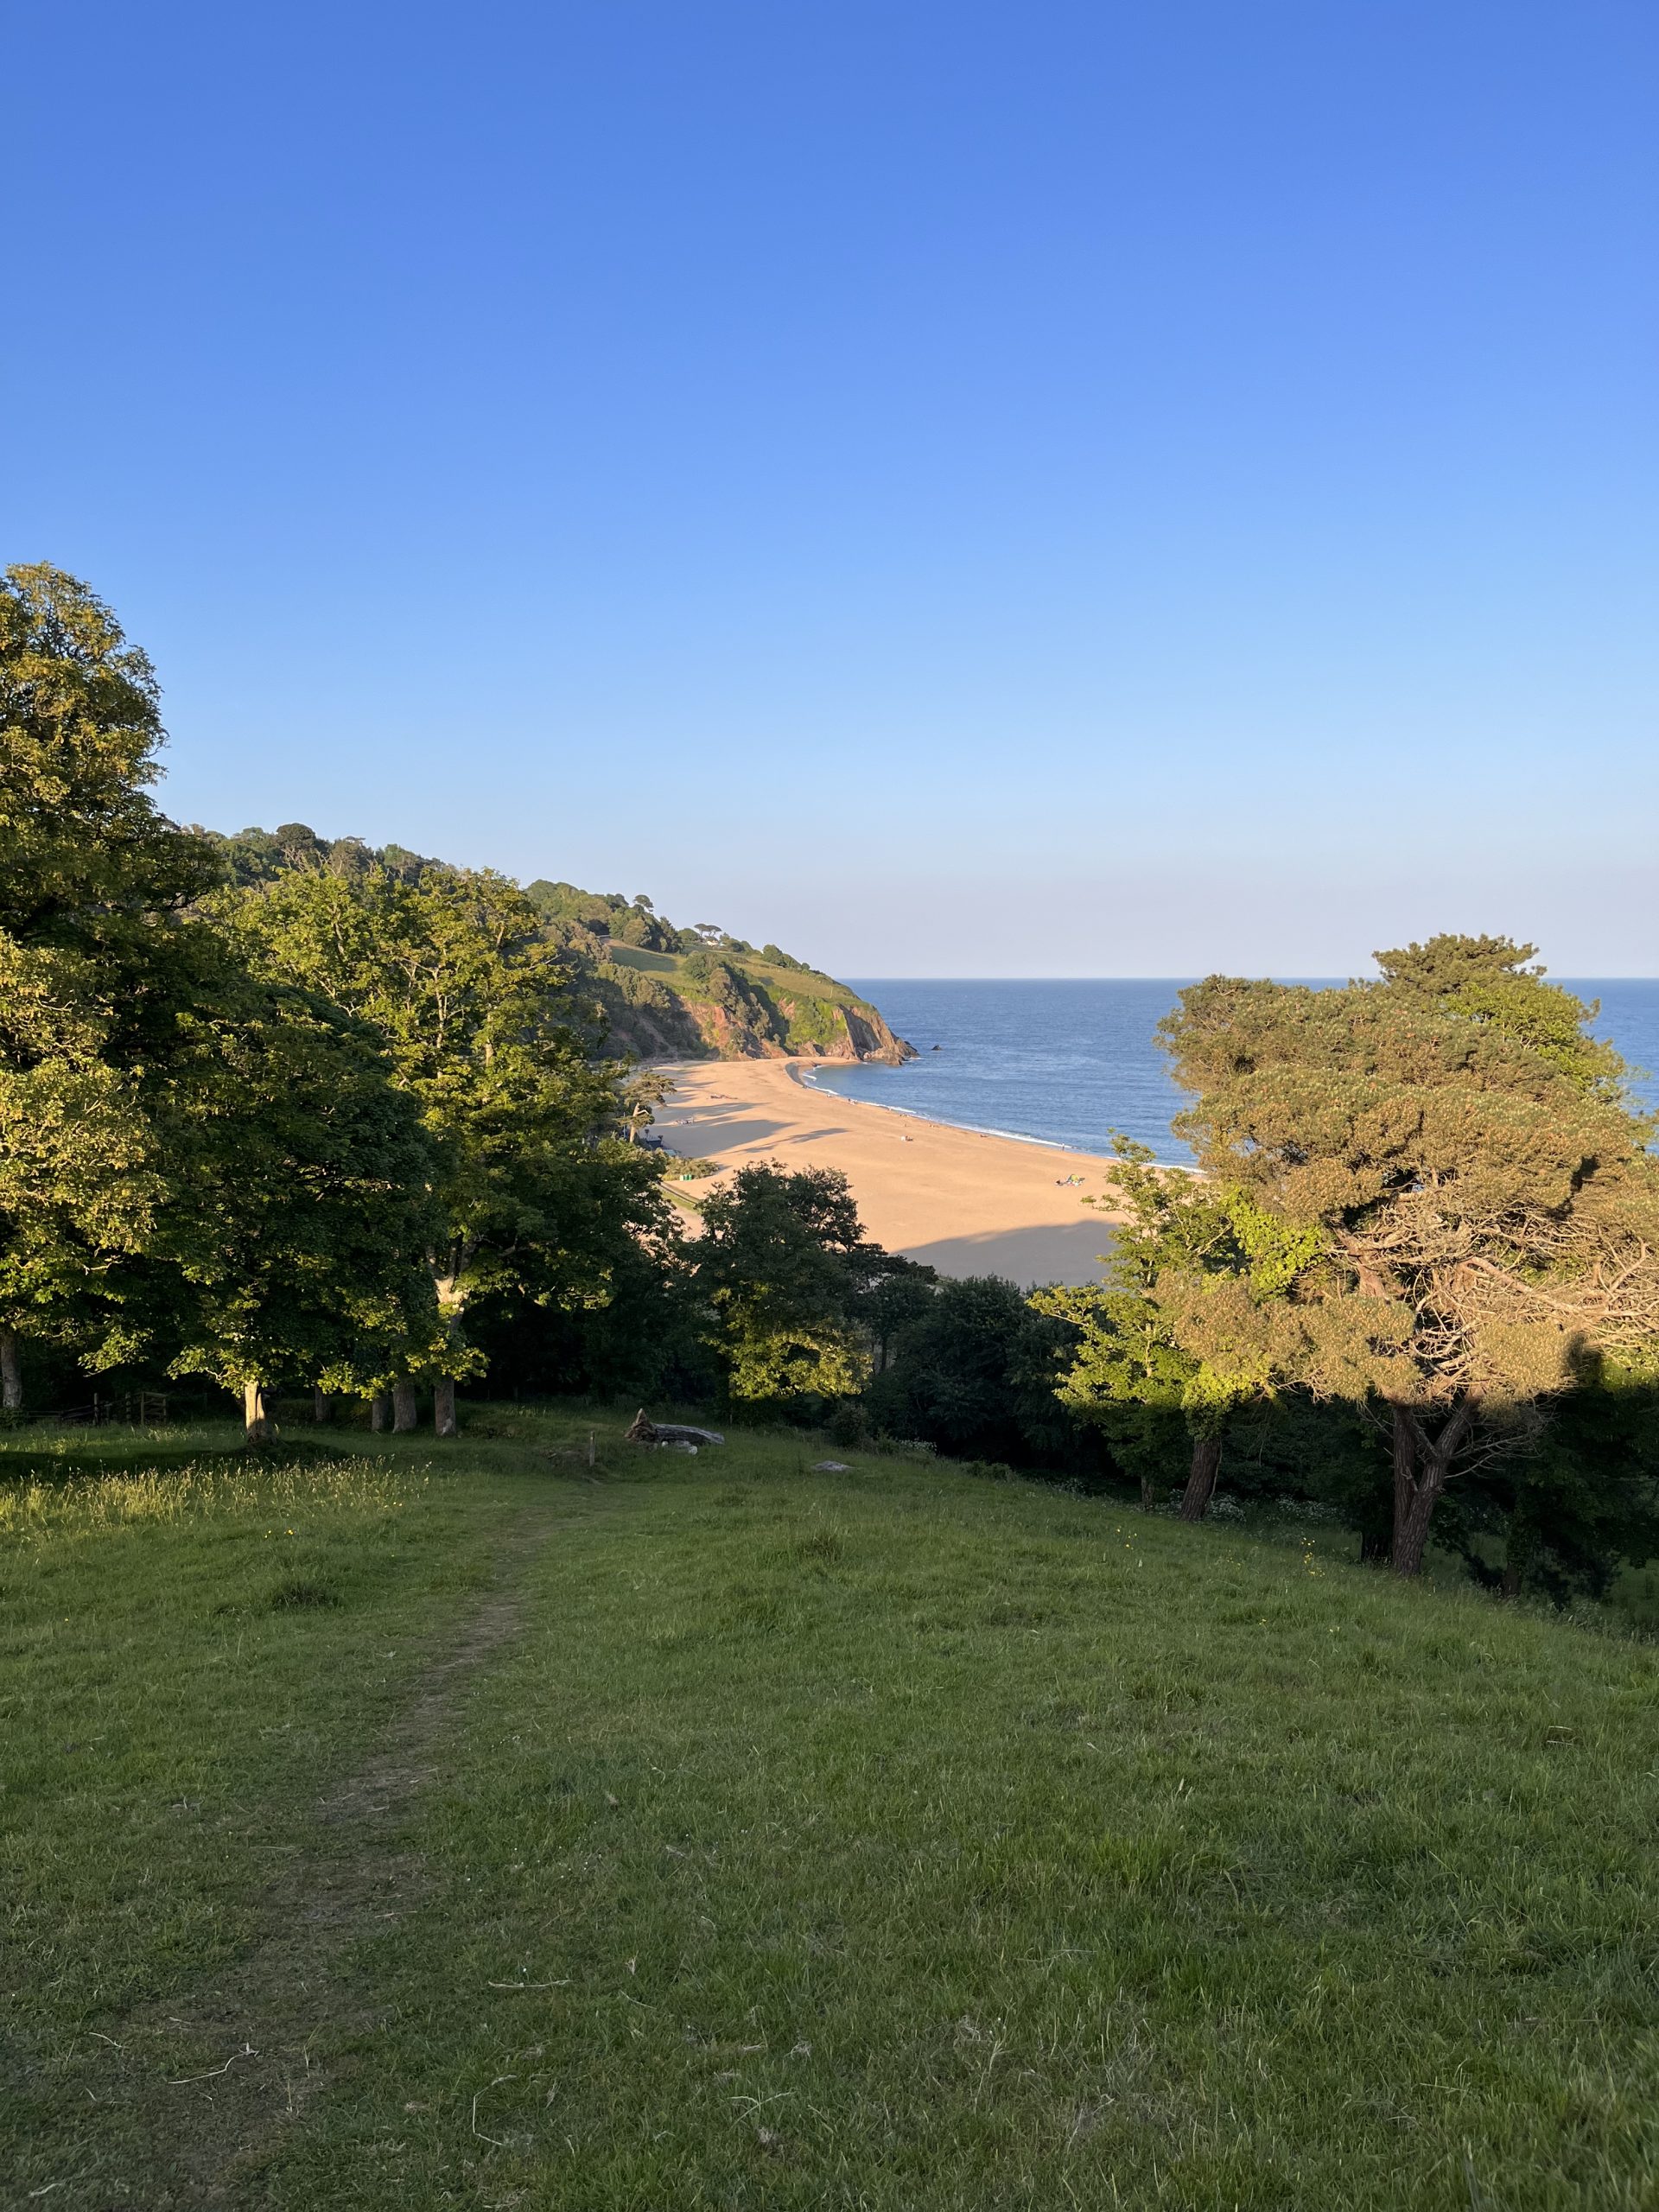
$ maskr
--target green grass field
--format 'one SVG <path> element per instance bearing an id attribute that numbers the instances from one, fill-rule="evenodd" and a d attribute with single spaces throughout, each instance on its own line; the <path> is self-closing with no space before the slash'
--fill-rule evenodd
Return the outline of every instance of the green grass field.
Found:
<path id="1" fill-rule="evenodd" d="M 48 1465 L 2 1447 L 8 2001 L 4 2202 L 79 2208 L 1645 2208 L 1659 2204 L 1658 1651 L 1455 1592 L 1408 1588 L 1325 1557 L 1324 1541 L 1273 1542 L 953 1470 L 849 1453 L 847 1473 L 812 1473 L 810 1440 L 747 1437 L 694 1459 L 631 1452 L 604 1421 L 589 1465 L 588 1418 L 499 1414 L 455 1446 L 339 1435 L 289 1466 L 213 1450 L 228 1438 L 99 1435 Z"/>
<path id="2" fill-rule="evenodd" d="M 868 1011 L 869 1004 L 846 986 L 812 970 L 779 967 L 756 956 L 718 951 L 715 957 L 777 995 L 799 1000 L 818 1000 Z M 683 976 L 686 956 L 666 954 L 613 942 L 608 946 L 608 957 L 613 963 L 652 974 L 671 983 Z"/>
<path id="3" fill-rule="evenodd" d="M 665 977 L 677 977 L 682 971 L 683 963 L 683 956 L 669 954 L 612 941 L 607 948 L 607 957 L 614 963 Z"/>

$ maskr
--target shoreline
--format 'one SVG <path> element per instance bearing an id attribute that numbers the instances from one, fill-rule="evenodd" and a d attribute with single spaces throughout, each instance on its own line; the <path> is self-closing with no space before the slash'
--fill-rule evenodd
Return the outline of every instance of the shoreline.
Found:
<path id="1" fill-rule="evenodd" d="M 945 1120 L 922 1109 L 827 1090 L 817 1095 L 834 1097 L 843 1105 L 869 1107 L 884 1113 L 904 1116 L 938 1128 L 949 1129 L 1042 1148 L 1094 1161 L 1112 1158 L 1063 1140 L 1046 1138 L 1023 1132 Z M 861 1063 L 793 1058 L 776 1063 L 798 1071 L 794 1079 L 804 1089 L 817 1090 L 808 1071 L 818 1067 L 854 1065 Z M 1200 1173 L 1192 1163 L 1156 1160 L 1151 1164 L 1160 1172 L 1196 1175 Z"/>
<path id="2" fill-rule="evenodd" d="M 845 1173 L 868 1235 L 886 1249 L 933 1265 L 944 1275 L 1001 1274 L 1022 1284 L 1096 1281 L 1114 1215 L 1106 1205 L 1082 1202 L 1107 1197 L 1112 1159 L 1042 1139 L 942 1122 L 906 1108 L 845 1096 L 810 1079 L 823 1060 L 791 1058 L 652 1063 L 673 1084 L 652 1128 L 665 1152 L 708 1160 L 721 1175 L 770 1159 L 785 1166 L 825 1166 Z"/>
<path id="3" fill-rule="evenodd" d="M 1032 1146 L 1090 1159 L 1107 1157 L 1086 1152 L 1083 1147 L 1020 1132 L 949 1121 L 916 1109 L 874 1099 L 867 1099 L 833 1090 L 825 1090 L 817 1095 L 832 1096 L 843 1105 L 864 1107 L 922 1122 L 930 1127 Z M 791 1058 L 781 1064 L 791 1069 L 801 1088 L 817 1091 L 809 1071 L 817 1066 L 857 1065 L 851 1063 Z"/>

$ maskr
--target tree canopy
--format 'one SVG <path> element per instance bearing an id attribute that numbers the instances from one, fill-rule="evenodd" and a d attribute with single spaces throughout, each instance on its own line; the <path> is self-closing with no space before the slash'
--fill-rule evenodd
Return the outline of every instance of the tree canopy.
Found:
<path id="1" fill-rule="evenodd" d="M 1216 976 L 1185 991 L 1162 1030 L 1177 1078 L 1193 1100 L 1177 1122 L 1217 1185 L 1242 1192 L 1268 1217 L 1313 1241 L 1281 1296 L 1255 1297 L 1231 1274 L 1212 1286 L 1190 1274 L 1179 1300 L 1165 1299 L 1182 1350 L 1199 1361 L 1254 1353 L 1265 1367 L 1313 1393 L 1377 1404 L 1391 1421 L 1395 1477 L 1394 1563 L 1404 1573 L 1418 1570 L 1436 1500 L 1460 1467 L 1516 1445 L 1597 1355 L 1649 1358 L 1659 1315 L 1659 1166 L 1645 1147 L 1650 1125 L 1630 1104 L 1618 1055 L 1583 1033 L 1592 1011 L 1529 965 L 1535 949 L 1499 939 L 1446 937 L 1377 957 L 1382 977 L 1332 991 Z"/>
<path id="2" fill-rule="evenodd" d="M 57 1343 L 95 1369 L 136 1357 L 244 1389 L 256 1429 L 265 1389 L 286 1375 L 344 1389 L 428 1373 L 443 1393 L 480 1364 L 460 1325 L 468 1298 L 485 1287 L 544 1302 L 603 1302 L 618 1260 L 665 1228 L 657 1160 L 622 1141 L 628 1077 L 576 1004 L 537 906 L 507 880 L 318 836 L 302 823 L 228 841 L 179 830 L 149 798 L 162 734 L 154 673 L 94 594 L 57 570 L 13 569 L 0 592 L 0 1372 L 9 1408 L 20 1402 L 22 1344 Z"/>
<path id="3" fill-rule="evenodd" d="M 1182 1510 L 1185 1518 L 1202 1517 L 1215 1488 L 1226 1423 L 1237 1407 L 1271 1393 L 1281 1377 L 1270 1332 L 1255 1325 L 1265 1301 L 1281 1297 L 1319 1241 L 1317 1233 L 1281 1224 L 1240 1189 L 1157 1166 L 1150 1148 L 1118 1133 L 1109 1199 L 1124 1217 L 1114 1229 L 1098 1284 L 1048 1289 L 1032 1298 L 1034 1309 L 1071 1324 L 1077 1338 L 1057 1388 L 1060 1400 L 1103 1431 L 1118 1459 L 1138 1475 L 1147 1503 L 1179 1431 L 1191 1443 L 1191 1461 Z M 1200 1343 L 1181 1321 L 1192 1295 L 1201 1296 L 1208 1326 Z"/>
<path id="4" fill-rule="evenodd" d="M 180 910 L 215 878 L 212 854 L 159 815 L 148 794 L 162 734 L 153 671 L 87 587 L 50 567 L 12 567 L 0 582 L 0 1378 L 7 1407 L 21 1402 L 20 1341 L 36 1337 L 92 1350 L 108 1343 L 113 1312 L 106 1293 L 116 1262 L 143 1248 L 168 1189 L 149 1093 L 173 1046 L 195 949 Z"/>
<path id="5" fill-rule="evenodd" d="M 429 869 L 412 882 L 376 863 L 350 874 L 299 867 L 219 900 L 217 911 L 257 973 L 321 994 L 367 1026 L 387 1058 L 395 1085 L 415 1102 L 429 1149 L 433 1230 L 428 1263 L 448 1334 L 424 1358 L 411 1347 L 410 1372 L 429 1368 L 448 1386 L 474 1364 L 463 1330 L 466 1307 L 479 1294 L 512 1288 L 537 1303 L 604 1301 L 620 1236 L 664 1231 L 659 1166 L 620 1140 L 629 1110 L 622 1064 L 597 1058 L 556 950 L 546 943 L 537 907 L 516 885 L 493 873 Z"/>
<path id="6" fill-rule="evenodd" d="M 760 1404 L 805 1396 L 830 1402 L 856 1394 L 869 1371 L 870 1356 L 857 1322 L 859 1302 L 880 1271 L 880 1255 L 866 1243 L 845 1175 L 824 1167 L 788 1172 L 774 1162 L 742 1167 L 702 1208 L 703 1231 L 695 1252 L 695 1291 L 709 1314 L 711 1339 L 733 1401 Z"/>

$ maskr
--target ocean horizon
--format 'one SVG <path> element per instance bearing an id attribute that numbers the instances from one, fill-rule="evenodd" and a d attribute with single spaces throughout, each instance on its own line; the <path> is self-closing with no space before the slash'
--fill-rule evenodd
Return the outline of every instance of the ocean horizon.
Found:
<path id="1" fill-rule="evenodd" d="M 1183 1102 L 1154 1040 L 1155 1027 L 1193 977 L 1075 979 L 849 978 L 918 1054 L 903 1066 L 826 1062 L 810 1071 L 815 1088 L 931 1120 L 1070 1150 L 1107 1153 L 1116 1130 L 1151 1147 L 1160 1160 L 1175 1165 L 1192 1157 L 1170 1126 Z M 1646 1104 L 1659 1107 L 1659 978 L 1561 978 L 1557 979 L 1582 999 L 1601 1002 L 1593 1033 L 1609 1039 L 1643 1076 L 1633 1086 Z M 1345 978 L 1303 976 L 1281 979 L 1332 988 Z"/>

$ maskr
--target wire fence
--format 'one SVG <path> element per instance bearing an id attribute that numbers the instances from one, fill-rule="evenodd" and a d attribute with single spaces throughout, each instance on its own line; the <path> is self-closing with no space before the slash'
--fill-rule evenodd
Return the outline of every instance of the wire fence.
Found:
<path id="1" fill-rule="evenodd" d="M 10 1410 L 0 1412 L 0 1430 L 61 1427 L 95 1427 L 114 1423 L 138 1427 L 165 1424 L 169 1417 L 169 1396 L 165 1393 L 142 1391 L 104 1398 L 96 1395 L 86 1404 L 41 1412 Z"/>

